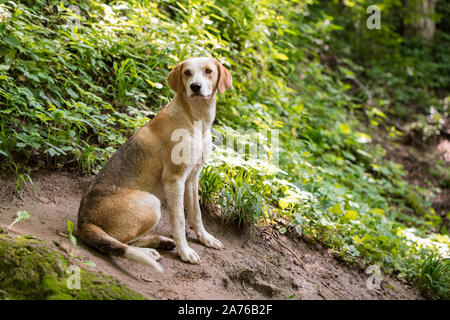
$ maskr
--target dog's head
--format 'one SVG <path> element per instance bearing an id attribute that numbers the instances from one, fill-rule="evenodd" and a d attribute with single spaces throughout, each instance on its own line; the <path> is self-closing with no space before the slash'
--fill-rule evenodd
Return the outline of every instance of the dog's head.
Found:
<path id="1" fill-rule="evenodd" d="M 207 99 L 216 93 L 217 89 L 221 94 L 232 85 L 232 78 L 230 73 L 220 62 L 215 59 L 206 57 L 199 57 L 186 60 L 176 65 L 168 75 L 168 86 L 178 94 L 183 95 L 189 99 Z"/>

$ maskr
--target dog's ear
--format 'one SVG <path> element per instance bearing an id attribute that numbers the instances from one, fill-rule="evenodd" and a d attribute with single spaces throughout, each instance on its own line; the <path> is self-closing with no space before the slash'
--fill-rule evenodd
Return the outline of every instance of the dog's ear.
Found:
<path id="1" fill-rule="evenodd" d="M 232 77 L 230 73 L 220 62 L 216 61 L 218 68 L 219 72 L 218 83 L 218 89 L 221 94 L 223 94 L 227 88 L 228 89 L 232 84 Z"/>
<path id="2" fill-rule="evenodd" d="M 167 79 L 169 87 L 178 94 L 179 93 L 183 90 L 182 75 L 181 73 L 182 69 L 183 62 L 181 62 L 174 67 L 169 74 Z"/>

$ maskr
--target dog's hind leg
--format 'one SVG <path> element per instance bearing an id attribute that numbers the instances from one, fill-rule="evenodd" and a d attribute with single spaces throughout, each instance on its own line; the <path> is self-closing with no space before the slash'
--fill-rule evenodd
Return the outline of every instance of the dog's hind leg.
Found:
<path id="1" fill-rule="evenodd" d="M 127 243 L 152 229 L 159 219 L 160 215 L 160 200 L 153 195 L 139 190 L 130 190 L 124 189 L 108 196 L 92 196 L 85 201 L 80 207 L 78 226 L 78 231 L 81 238 L 90 246 L 104 253 L 111 255 L 124 257 L 133 261 L 148 265 L 162 273 L 162 269 L 157 260 L 161 257 L 155 249 L 145 248 L 129 245 Z"/>
<path id="2" fill-rule="evenodd" d="M 152 248 L 166 250 L 172 250 L 176 246 L 174 241 L 171 239 L 163 236 L 159 236 L 147 235 L 132 241 L 128 243 L 133 246 L 147 248 Z"/>
<path id="3" fill-rule="evenodd" d="M 104 253 L 116 256 L 121 256 L 136 262 L 153 267 L 158 272 L 164 271 L 157 261 L 160 257 L 158 252 L 153 249 L 142 248 L 125 244 L 110 236 L 100 228 L 90 223 L 85 223 L 78 227 L 80 235 L 85 242 L 92 247 L 93 247 Z"/>

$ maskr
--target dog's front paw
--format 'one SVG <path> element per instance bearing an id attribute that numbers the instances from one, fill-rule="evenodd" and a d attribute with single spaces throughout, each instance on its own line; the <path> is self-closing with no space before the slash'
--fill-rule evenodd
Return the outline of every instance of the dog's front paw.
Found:
<path id="1" fill-rule="evenodd" d="M 178 253 L 181 258 L 184 262 L 187 262 L 193 264 L 199 264 L 201 260 L 197 253 L 192 249 L 188 247 L 181 250 L 178 247 Z"/>
<path id="2" fill-rule="evenodd" d="M 222 243 L 217 239 L 213 236 L 208 233 L 198 236 L 201 243 L 208 247 L 213 248 L 218 250 L 222 250 L 224 247 Z"/>

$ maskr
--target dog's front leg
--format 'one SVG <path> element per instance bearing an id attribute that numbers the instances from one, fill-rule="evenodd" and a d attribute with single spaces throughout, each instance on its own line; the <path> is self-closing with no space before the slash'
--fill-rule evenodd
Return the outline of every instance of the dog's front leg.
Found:
<path id="1" fill-rule="evenodd" d="M 188 246 L 185 231 L 185 222 L 183 200 L 185 185 L 184 179 L 167 179 L 164 183 L 164 189 L 166 197 L 166 201 L 168 206 L 173 236 L 177 249 L 178 254 L 183 261 L 195 264 L 200 263 L 200 258 L 196 252 Z"/>
<path id="2" fill-rule="evenodd" d="M 185 198 L 186 211 L 190 224 L 193 228 L 199 239 L 201 243 L 208 247 L 217 249 L 219 250 L 224 248 L 221 242 L 213 236 L 207 232 L 203 224 L 200 206 L 198 196 L 198 183 L 201 167 L 197 173 L 192 180 L 188 180 L 186 183 Z"/>

